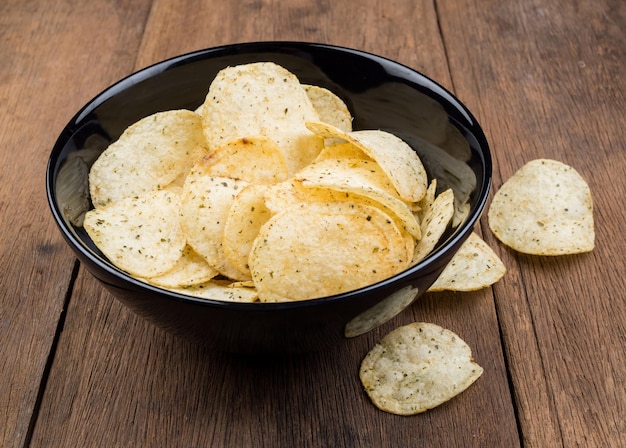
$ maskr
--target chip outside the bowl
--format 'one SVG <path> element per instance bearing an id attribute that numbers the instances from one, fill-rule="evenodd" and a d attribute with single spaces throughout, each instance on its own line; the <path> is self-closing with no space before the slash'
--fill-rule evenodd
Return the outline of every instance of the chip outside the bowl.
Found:
<path id="1" fill-rule="evenodd" d="M 373 403 L 383 411 L 399 415 L 412 415 L 424 412 L 452 399 L 473 384 L 483 374 L 483 368 L 473 360 L 470 347 L 454 332 L 431 323 L 413 323 L 398 328 L 387 334 L 370 350 L 361 363 L 359 375 L 362 384 Z"/>
<path id="2" fill-rule="evenodd" d="M 479 235 L 473 232 L 461 246 L 435 282 L 427 291 L 436 292 L 447 290 L 454 291 L 475 291 L 492 285 L 499 281 L 506 273 L 506 267 L 493 250 Z"/>
<path id="3" fill-rule="evenodd" d="M 590 189 L 586 182 L 575 169 L 559 161 L 547 159 L 536 159 L 527 163 L 503 184 L 494 196 L 488 211 L 488 221 L 490 229 L 501 242 L 519 252 L 528 254 L 553 256 L 588 252 L 593 250 L 595 237 L 593 214 L 593 203 Z"/>

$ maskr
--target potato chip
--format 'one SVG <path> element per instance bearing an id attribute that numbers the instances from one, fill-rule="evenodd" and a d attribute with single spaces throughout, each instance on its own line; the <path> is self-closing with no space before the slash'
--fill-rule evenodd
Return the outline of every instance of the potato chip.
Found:
<path id="1" fill-rule="evenodd" d="M 472 232 L 428 291 L 433 292 L 448 290 L 455 291 L 472 291 L 481 289 L 494 284 L 502 278 L 506 272 L 505 266 L 496 254 L 478 234 Z"/>
<path id="2" fill-rule="evenodd" d="M 420 159 L 415 151 L 404 141 L 393 134 L 378 130 L 365 130 L 349 132 L 344 132 L 329 124 L 317 122 L 307 122 L 307 128 L 325 138 L 339 138 L 352 143 L 361 149 L 364 153 L 377 162 L 393 184 L 401 198 L 409 202 L 419 201 L 425 194 L 427 186 L 427 175 Z"/>
<path id="3" fill-rule="evenodd" d="M 244 181 L 223 177 L 206 176 L 202 172 L 192 169 L 183 187 L 181 217 L 181 223 L 189 245 L 213 267 L 225 276 L 237 280 L 245 280 L 250 278 L 230 263 L 223 250 L 222 239 L 226 220 L 231 206 L 238 194 L 248 183 Z"/>
<path id="4" fill-rule="evenodd" d="M 195 165 L 195 170 L 202 170 L 208 175 L 241 179 L 253 184 L 263 184 L 268 185 L 278 183 L 288 179 L 288 171 L 286 162 L 282 152 L 275 142 L 265 137 L 245 137 L 240 139 L 233 140 L 222 146 L 217 148 Z"/>
<path id="5" fill-rule="evenodd" d="M 268 187 L 261 185 L 249 185 L 241 190 L 230 207 L 225 223 L 222 241 L 224 252 L 229 261 L 241 271 L 249 275 L 248 257 L 253 243 L 261 227 L 271 217 L 271 212 L 265 205 L 265 193 Z"/>
<path id="6" fill-rule="evenodd" d="M 414 265 L 431 253 L 449 225 L 454 214 L 454 195 L 451 189 L 449 189 L 437 196 L 430 207 L 424 211 L 424 218 L 421 223 L 422 237 L 416 245 L 412 263 Z"/>
<path id="7" fill-rule="evenodd" d="M 100 208 L 91 210 L 86 213 L 84 221 L 84 228 L 96 245 L 113 264 L 132 275 L 140 277 L 153 277 L 164 273 L 173 268 L 183 251 L 186 241 L 180 222 L 180 212 L 181 204 L 180 195 L 170 191 L 150 191 L 141 195 L 122 199 Z"/>
<path id="8" fill-rule="evenodd" d="M 311 164 L 301 170 L 294 176 L 295 180 L 300 182 L 304 187 L 325 188 L 344 193 L 357 195 L 375 202 L 389 209 L 402 224 L 405 230 L 416 239 L 421 238 L 421 229 L 412 212 L 407 205 L 397 194 L 395 189 L 384 172 L 376 162 L 359 159 L 326 159 Z"/>
<path id="9" fill-rule="evenodd" d="M 259 293 L 260 300 L 265 302 L 276 301 L 303 300 L 332 295 L 366 286 L 389 277 L 401 271 L 408 265 L 409 259 L 403 235 L 391 218 L 377 208 L 363 204 L 344 202 L 316 203 L 299 204 L 274 215 L 261 229 L 253 245 L 249 260 L 253 280 Z"/>
<path id="10" fill-rule="evenodd" d="M 308 85 L 302 85 L 314 108 L 318 113 L 320 121 L 330 124 L 345 132 L 352 132 L 352 116 L 345 102 L 335 94 L 329 90 L 320 86 Z"/>
<path id="11" fill-rule="evenodd" d="M 265 205 L 272 214 L 278 213 L 292 206 L 303 202 L 298 193 L 293 179 L 289 179 L 289 180 L 267 187 L 264 197 L 265 201 Z"/>
<path id="12" fill-rule="evenodd" d="M 361 365 L 359 375 L 366 392 L 374 404 L 383 411 L 399 415 L 412 415 L 424 412 L 452 399 L 473 384 L 483 374 L 483 368 L 473 360 L 470 347 L 455 333 L 432 323 L 412 323 L 398 328 L 385 336 L 364 358 Z"/>
<path id="13" fill-rule="evenodd" d="M 237 286 L 233 286 L 231 282 L 227 281 L 213 280 L 197 285 L 181 288 L 167 288 L 175 292 L 205 299 L 226 301 L 233 302 L 246 302 L 248 303 L 257 301 L 258 295 L 254 288 Z"/>
<path id="14" fill-rule="evenodd" d="M 503 243 L 519 252 L 537 255 L 562 255 L 593 251 L 595 238 L 592 197 L 589 187 L 583 178 L 571 167 L 561 162 L 547 159 L 538 159 L 527 163 L 505 182 L 494 196 L 488 212 L 489 225 L 495 236 Z"/>
<path id="15" fill-rule="evenodd" d="M 142 279 L 146 282 L 158 286 L 167 288 L 180 287 L 186 287 L 204 283 L 219 275 L 218 271 L 208 264 L 205 259 L 196 253 L 190 246 L 186 246 L 173 268 L 166 272 L 157 276 Z"/>
<path id="16" fill-rule="evenodd" d="M 327 159 L 360 159 L 372 161 L 374 160 L 365 154 L 359 147 L 349 142 L 340 142 L 342 143 L 337 143 L 326 146 L 321 150 L 315 161 L 319 161 Z"/>
<path id="17" fill-rule="evenodd" d="M 164 188 L 182 175 L 186 174 L 197 160 L 208 152 L 199 115 L 187 110 L 174 110 L 154 114 L 139 121 L 128 128 L 117 141 L 111 144 L 94 163 L 90 171 L 89 178 L 90 196 L 95 207 L 100 207 L 123 198 L 139 195 L 145 192 Z"/>
<path id="18" fill-rule="evenodd" d="M 211 84 L 202 109 L 202 120 L 205 136 L 212 150 L 236 139 L 252 136 L 260 136 L 273 139 L 283 153 L 290 173 L 297 171 L 315 158 L 323 146 L 323 140 L 307 130 L 304 123 L 309 120 L 319 120 L 319 116 L 296 76 L 281 66 L 270 62 L 260 62 L 229 67 L 220 71 Z"/>

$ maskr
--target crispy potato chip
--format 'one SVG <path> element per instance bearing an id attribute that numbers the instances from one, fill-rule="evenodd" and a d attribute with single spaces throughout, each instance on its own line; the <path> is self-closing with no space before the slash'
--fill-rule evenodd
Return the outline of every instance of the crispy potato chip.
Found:
<path id="1" fill-rule="evenodd" d="M 140 277 L 153 277 L 164 273 L 173 268 L 183 251 L 186 241 L 180 222 L 180 213 L 181 203 L 180 196 L 173 191 L 150 191 L 141 195 L 122 199 L 106 206 L 88 211 L 84 220 L 84 228 L 96 245 L 113 264 L 132 275 Z"/>
<path id="2" fill-rule="evenodd" d="M 195 165 L 194 169 L 198 170 L 202 169 L 208 175 L 241 179 L 253 184 L 273 184 L 288 180 L 288 171 L 284 155 L 276 143 L 266 137 L 245 137 L 240 139 L 233 140 L 222 146 L 217 148 Z"/>
<path id="3" fill-rule="evenodd" d="M 308 85 L 302 85 L 305 91 L 312 104 L 319 116 L 319 120 L 332 125 L 346 132 L 352 131 L 352 116 L 345 102 L 335 94 L 329 90 L 320 86 Z"/>
<path id="4" fill-rule="evenodd" d="M 352 143 L 361 149 L 368 156 L 377 162 L 393 184 L 401 198 L 409 202 L 417 202 L 425 195 L 427 186 L 427 175 L 420 159 L 415 151 L 404 141 L 393 134 L 378 130 L 365 130 L 349 132 L 344 132 L 329 124 L 317 122 L 307 122 L 307 128 L 319 135 L 326 138 L 339 138 Z"/>
<path id="5" fill-rule="evenodd" d="M 164 188 L 182 175 L 186 175 L 196 161 L 208 152 L 199 115 L 187 110 L 174 110 L 172 111 L 160 112 L 142 119 L 128 128 L 117 141 L 111 144 L 94 163 L 90 171 L 89 178 L 90 196 L 95 207 L 100 207 L 123 198 L 139 195 L 145 192 Z"/>
<path id="6" fill-rule="evenodd" d="M 211 265 L 222 274 L 232 279 L 239 280 L 246 280 L 250 278 L 230 262 L 224 252 L 222 241 L 225 223 L 231 206 L 238 194 L 248 183 L 244 181 L 223 177 L 206 176 L 202 172 L 192 169 L 183 186 L 181 216 L 181 223 L 189 245 Z"/>
<path id="7" fill-rule="evenodd" d="M 430 323 L 412 323 L 398 328 L 385 336 L 363 359 L 359 373 L 361 382 L 373 403 L 381 410 L 398 415 L 414 415 L 435 407 L 453 398 L 465 390 L 482 375 L 483 368 L 473 361 L 470 347 L 457 335 L 451 331 Z"/>
<path id="8" fill-rule="evenodd" d="M 202 120 L 205 136 L 212 150 L 236 139 L 252 136 L 261 136 L 273 139 L 283 153 L 290 173 L 297 171 L 315 158 L 323 146 L 323 140 L 306 129 L 304 122 L 319 120 L 319 116 L 296 76 L 281 66 L 270 62 L 260 62 L 225 68 L 219 72 L 211 84 L 202 109 Z"/>
<path id="9" fill-rule="evenodd" d="M 349 142 L 342 142 L 340 143 L 333 144 L 324 147 L 317 157 L 315 161 L 319 161 L 327 159 L 360 159 L 372 161 L 374 160 L 365 154 L 359 147 Z"/>
<path id="10" fill-rule="evenodd" d="M 259 293 L 260 301 L 278 301 L 301 300 L 331 295 L 359 288 L 387 278 L 403 270 L 409 261 L 404 237 L 392 219 L 377 208 L 363 204 L 343 202 L 299 204 L 274 215 L 261 229 L 252 247 L 249 260 L 253 280 Z"/>
<path id="11" fill-rule="evenodd" d="M 268 187 L 266 190 L 264 197 L 265 201 L 265 205 L 272 214 L 278 213 L 294 205 L 304 202 L 299 195 L 293 178 L 288 180 Z"/>
<path id="12" fill-rule="evenodd" d="M 503 243 L 519 252 L 537 255 L 562 255 L 593 251 L 595 238 L 592 197 L 589 187 L 583 178 L 571 167 L 558 161 L 546 159 L 538 159 L 527 163 L 505 182 L 494 196 L 488 212 L 489 225 L 495 236 Z"/>
<path id="13" fill-rule="evenodd" d="M 190 246 L 186 246 L 184 250 L 172 269 L 160 275 L 142 279 L 146 282 L 158 286 L 167 288 L 186 287 L 204 283 L 219 275 L 218 271 L 208 264 L 205 259 L 196 253 Z"/>
<path id="14" fill-rule="evenodd" d="M 213 280 L 197 285 L 181 288 L 167 288 L 177 293 L 189 295 L 200 298 L 214 300 L 234 302 L 255 302 L 258 298 L 258 294 L 254 288 L 235 286 L 229 281 L 224 281 Z"/>
<path id="15" fill-rule="evenodd" d="M 412 261 L 412 265 L 416 264 L 428 255 L 433 250 L 450 223 L 454 214 L 454 195 L 452 190 L 448 189 L 436 197 L 432 204 L 424 213 L 424 218 L 421 223 L 422 229 L 422 238 L 416 245 Z"/>
<path id="16" fill-rule="evenodd" d="M 265 193 L 268 187 L 261 185 L 249 185 L 241 190 L 230 207 L 225 223 L 222 241 L 224 252 L 229 261 L 241 271 L 249 275 L 248 257 L 253 243 L 261 227 L 271 217 L 271 212 L 265 205 Z"/>
<path id="17" fill-rule="evenodd" d="M 311 164 L 299 171 L 293 178 L 305 187 L 325 188 L 344 193 L 357 195 L 375 202 L 385 207 L 392 212 L 402 224 L 408 233 L 418 240 L 421 236 L 420 226 L 411 210 L 407 205 L 398 195 L 385 173 L 376 162 L 360 159 L 325 159 Z"/>
<path id="18" fill-rule="evenodd" d="M 435 282 L 427 291 L 432 292 L 448 290 L 455 291 L 472 291 L 481 289 L 494 284 L 502 278 L 506 272 L 506 268 L 500 259 L 481 237 L 475 233 L 471 233 Z"/>

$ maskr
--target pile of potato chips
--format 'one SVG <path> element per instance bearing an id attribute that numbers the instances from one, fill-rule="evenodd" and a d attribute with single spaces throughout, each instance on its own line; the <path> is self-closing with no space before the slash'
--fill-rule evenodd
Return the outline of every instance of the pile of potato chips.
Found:
<path id="1" fill-rule="evenodd" d="M 325 88 L 301 84 L 295 75 L 275 63 L 263 62 L 224 68 L 210 84 L 205 101 L 196 111 L 174 110 L 156 113 L 133 124 L 97 158 L 89 173 L 89 190 L 94 209 L 86 213 L 83 225 L 94 242 L 117 267 L 144 281 L 174 291 L 214 299 L 269 302 L 304 300 L 348 291 L 386 279 L 420 261 L 432 251 L 454 217 L 454 195 L 451 188 L 436 196 L 436 180 L 429 181 L 419 156 L 409 145 L 395 135 L 381 130 L 351 130 L 352 117 L 344 101 Z"/>

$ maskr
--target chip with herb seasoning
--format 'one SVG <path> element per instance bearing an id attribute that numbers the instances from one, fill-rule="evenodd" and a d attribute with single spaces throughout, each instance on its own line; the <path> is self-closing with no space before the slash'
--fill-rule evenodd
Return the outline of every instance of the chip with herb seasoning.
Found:
<path id="1" fill-rule="evenodd" d="M 575 169 L 559 161 L 547 159 L 537 159 L 527 163 L 502 185 L 494 196 L 488 212 L 488 224 L 495 236 L 504 244 L 519 252 L 536 255 L 563 255 L 593 251 L 595 238 L 592 197 L 588 184 Z"/>
<path id="2" fill-rule="evenodd" d="M 266 302 L 303 300 L 338 294 L 371 284 L 389 277 L 406 268 L 410 260 L 404 236 L 392 219 L 378 208 L 366 204 L 345 202 L 314 202 L 295 205 L 275 215 L 262 226 L 250 252 L 249 263 L 253 281 L 257 288 L 260 300 Z"/>
<path id="3" fill-rule="evenodd" d="M 472 232 L 434 283 L 427 291 L 434 292 L 447 290 L 456 291 L 473 291 L 487 287 L 499 281 L 506 272 L 505 266 L 496 254 L 478 234 Z"/>
<path id="4" fill-rule="evenodd" d="M 397 328 L 388 334 L 368 352 L 361 364 L 359 374 L 363 387 L 374 404 L 381 410 L 398 415 L 412 415 L 424 412 L 452 399 L 473 384 L 483 374 L 483 368 L 473 360 L 470 347 L 455 333 L 432 323 L 414 323 Z"/>
<path id="5" fill-rule="evenodd" d="M 202 108 L 202 124 L 209 148 L 213 150 L 233 140 L 247 137 L 260 136 L 271 137 L 283 153 L 290 175 L 314 159 L 323 146 L 323 140 L 306 129 L 305 122 L 311 120 L 318 120 L 319 116 L 301 84 L 295 75 L 279 65 L 272 62 L 259 62 L 228 67 L 219 72 L 209 86 L 209 90 Z"/>
<path id="6" fill-rule="evenodd" d="M 207 154 L 208 150 L 202 129 L 200 116 L 188 110 L 171 110 L 157 113 L 142 119 L 125 130 L 119 139 L 106 148 L 91 167 L 89 175 L 89 185 L 91 200 L 95 207 L 103 206 L 121 199 L 164 188 L 176 181 L 181 176 L 185 176 L 198 159 Z"/>
<path id="7" fill-rule="evenodd" d="M 179 193 L 169 190 L 160 190 L 145 193 L 141 195 L 122 199 L 105 206 L 86 212 L 83 226 L 96 245 L 115 265 L 133 275 L 140 277 L 153 277 L 163 274 L 172 269 L 182 254 L 186 244 L 186 240 L 180 222 L 181 199 Z"/>

